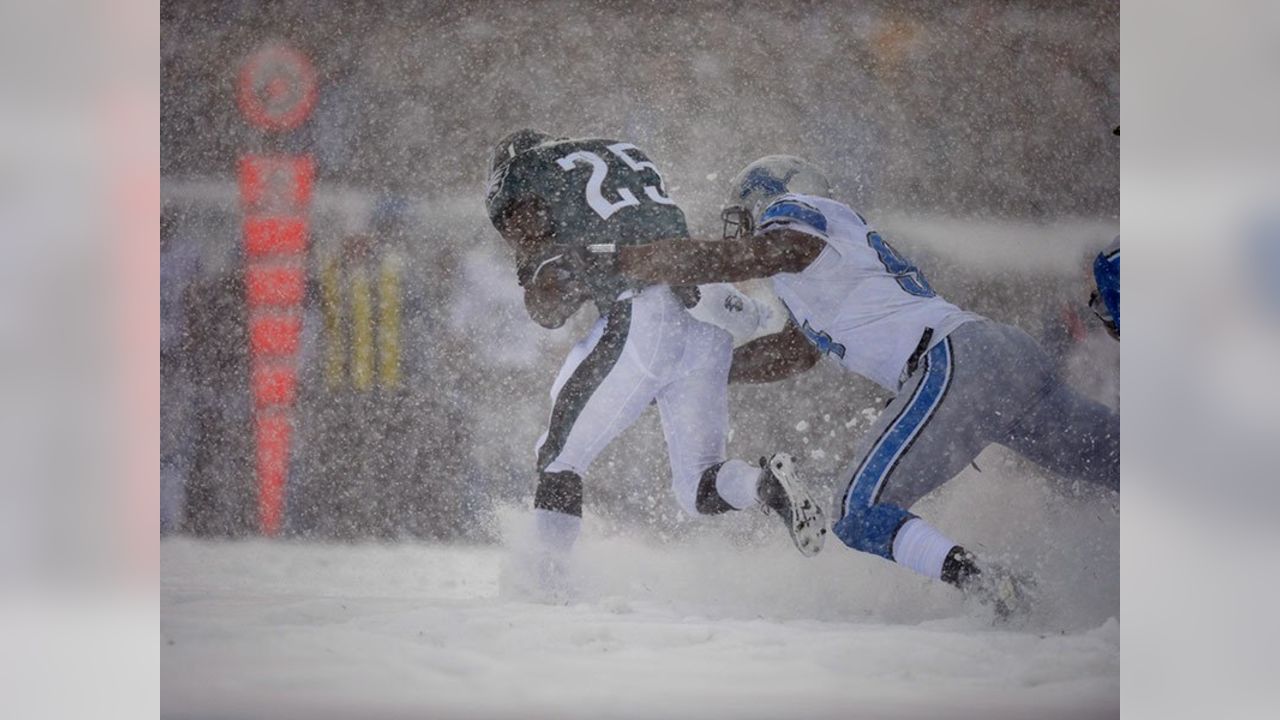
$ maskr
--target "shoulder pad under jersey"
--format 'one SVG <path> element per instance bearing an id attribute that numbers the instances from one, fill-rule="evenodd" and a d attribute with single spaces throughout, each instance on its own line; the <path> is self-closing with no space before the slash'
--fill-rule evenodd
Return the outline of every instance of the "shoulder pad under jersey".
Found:
<path id="1" fill-rule="evenodd" d="M 785 227 L 817 236 L 823 239 L 827 238 L 828 226 L 827 218 L 816 206 L 793 195 L 785 195 L 768 205 L 762 213 L 758 223 L 759 231 L 764 232 L 780 227 Z"/>

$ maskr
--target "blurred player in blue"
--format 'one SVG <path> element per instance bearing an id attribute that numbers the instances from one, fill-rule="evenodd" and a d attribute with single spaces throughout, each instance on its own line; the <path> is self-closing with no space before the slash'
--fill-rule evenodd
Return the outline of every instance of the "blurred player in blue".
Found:
<path id="1" fill-rule="evenodd" d="M 1118 341 L 1120 337 L 1120 252 L 1119 235 L 1110 245 L 1098 254 L 1093 265 L 1095 288 L 1089 300 L 1089 306 L 1102 322 L 1111 336 Z M 1120 136 L 1120 129 L 1117 125 L 1113 132 L 1115 136 Z"/>
<path id="2" fill-rule="evenodd" d="M 1093 271 L 1096 287 L 1089 300 L 1089 306 L 1102 322 L 1111 336 L 1117 340 L 1120 340 L 1120 253 L 1119 236 L 1095 258 Z"/>
<path id="3" fill-rule="evenodd" d="M 663 241 L 638 246 L 594 249 L 611 258 L 617 272 L 633 280 L 671 284 L 729 282 L 768 277 L 792 318 L 784 331 L 749 342 L 735 351 L 733 377 L 746 383 L 776 380 L 811 366 L 824 356 L 878 383 L 896 396 L 861 442 L 842 481 L 834 533 L 849 547 L 890 560 L 931 578 L 943 580 L 993 606 L 1001 617 L 1030 610 L 1032 581 L 1026 575 L 980 559 L 910 509 L 918 500 L 959 473 L 990 443 L 1001 443 L 1059 475 L 1119 491 L 1119 418 L 1113 411 L 1076 393 L 1057 378 L 1052 360 L 1024 331 L 960 309 L 937 294 L 917 267 L 893 248 L 858 212 L 833 199 L 826 176 L 810 163 L 791 156 L 767 156 L 747 166 L 732 182 L 730 202 L 723 214 L 726 241 Z"/>

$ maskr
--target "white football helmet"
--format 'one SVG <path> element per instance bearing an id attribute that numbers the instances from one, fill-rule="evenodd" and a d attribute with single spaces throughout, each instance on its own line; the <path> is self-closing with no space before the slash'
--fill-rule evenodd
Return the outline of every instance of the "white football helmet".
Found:
<path id="1" fill-rule="evenodd" d="M 831 198 L 831 187 L 824 172 L 813 164 L 798 157 L 786 155 L 769 155 L 748 164 L 731 182 L 728 200 L 721 214 L 724 225 L 724 238 L 730 239 L 748 236 L 753 232 L 758 215 L 773 199 L 788 193 L 798 193 Z"/>

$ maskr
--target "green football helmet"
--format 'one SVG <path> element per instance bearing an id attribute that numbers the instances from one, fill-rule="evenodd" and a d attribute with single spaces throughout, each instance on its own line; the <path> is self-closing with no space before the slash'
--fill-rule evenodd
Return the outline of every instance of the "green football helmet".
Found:
<path id="1" fill-rule="evenodd" d="M 524 128 L 512 132 L 501 139 L 490 152 L 487 165 L 486 198 L 486 208 L 492 221 L 500 216 L 502 208 L 494 206 L 511 161 L 520 154 L 543 143 L 559 139 L 549 134 L 534 129 Z"/>

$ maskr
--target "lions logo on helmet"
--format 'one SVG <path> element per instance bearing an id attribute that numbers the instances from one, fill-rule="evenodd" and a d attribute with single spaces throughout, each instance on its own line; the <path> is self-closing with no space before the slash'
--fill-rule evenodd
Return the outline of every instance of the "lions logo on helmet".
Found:
<path id="1" fill-rule="evenodd" d="M 812 164 L 798 157 L 785 155 L 771 155 L 760 158 L 747 166 L 731 181 L 729 197 L 721 215 L 724 223 L 724 238 L 730 239 L 748 236 L 754 231 L 757 216 L 772 200 L 784 194 L 795 193 L 831 197 L 830 185 L 824 172 Z"/>

